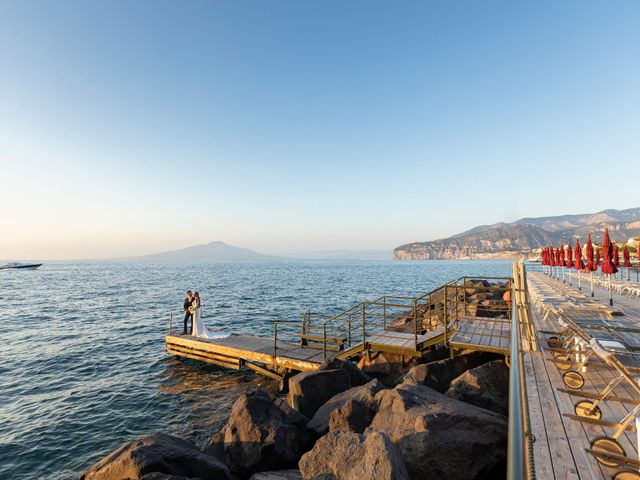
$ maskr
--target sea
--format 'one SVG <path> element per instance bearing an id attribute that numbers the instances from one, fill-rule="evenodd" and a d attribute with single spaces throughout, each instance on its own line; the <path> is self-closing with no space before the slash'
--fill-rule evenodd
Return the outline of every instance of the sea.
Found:
<path id="1" fill-rule="evenodd" d="M 385 294 L 418 295 L 462 275 L 511 276 L 511 261 L 268 261 L 251 263 L 139 263 L 113 262 L 91 263 L 46 263 L 36 271 L 3 270 L 0 278 L 0 479 L 73 479 L 124 442 L 159 431 L 188 438 L 203 448 L 209 439 L 226 421 L 232 404 L 241 393 L 258 387 L 276 391 L 274 382 L 250 372 L 237 372 L 166 354 L 163 340 L 173 313 L 173 328 L 182 328 L 182 303 L 187 289 L 198 290 L 202 297 L 203 319 L 208 328 L 273 337 L 273 321 L 297 321 L 306 309 L 322 314 L 334 314 L 358 302 Z"/>

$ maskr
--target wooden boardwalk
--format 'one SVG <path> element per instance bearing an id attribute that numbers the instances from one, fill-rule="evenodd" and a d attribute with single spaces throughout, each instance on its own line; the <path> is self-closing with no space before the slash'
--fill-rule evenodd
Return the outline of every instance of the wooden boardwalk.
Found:
<path id="1" fill-rule="evenodd" d="M 420 350 L 415 350 L 416 338 L 413 334 L 386 330 L 367 336 L 364 344 L 360 342 L 340 350 L 326 350 L 316 344 L 304 346 L 299 343 L 287 342 L 263 337 L 233 334 L 225 338 L 217 339 L 206 339 L 180 334 L 172 334 L 165 337 L 167 353 L 206 362 L 233 369 L 238 369 L 244 366 L 274 378 L 282 376 L 276 372 L 280 369 L 299 371 L 314 371 L 319 369 L 323 361 L 336 357 L 341 358 L 350 358 L 365 350 L 386 351 L 414 356 L 420 355 Z M 444 343 L 444 329 L 440 327 L 417 337 L 417 342 L 421 348 Z"/>
<path id="2" fill-rule="evenodd" d="M 423 350 L 436 346 L 451 346 L 452 351 L 459 349 L 471 349 L 495 352 L 508 355 L 510 346 L 511 319 L 493 318 L 497 316 L 510 316 L 511 305 L 501 299 L 505 290 L 509 290 L 512 280 L 508 277 L 461 277 L 419 297 L 384 296 L 372 301 L 361 302 L 330 318 L 312 318 L 310 313 L 304 315 L 300 322 L 274 322 L 274 338 L 235 334 L 219 339 L 206 339 L 170 332 L 165 338 L 167 352 L 174 355 L 202 361 L 233 369 L 246 367 L 276 379 L 283 379 L 287 371 L 317 371 L 326 359 L 357 359 L 367 352 L 385 352 L 410 357 L 421 357 Z M 393 329 L 398 319 L 413 332 Z M 487 317 L 462 315 L 469 310 L 485 313 Z M 475 293 L 480 299 L 471 300 Z"/>
<path id="3" fill-rule="evenodd" d="M 640 333 L 636 327 L 640 319 L 640 301 L 616 296 L 614 305 L 615 311 L 610 310 L 600 291 L 593 300 L 583 292 L 538 272 L 527 272 L 527 280 L 530 297 L 539 299 L 538 308 L 530 307 L 538 349 L 524 352 L 525 371 L 528 405 L 532 432 L 535 437 L 534 460 L 537 479 L 587 479 L 610 478 L 621 470 L 623 466 L 607 466 L 597 460 L 589 450 L 594 439 L 605 436 L 611 437 L 618 422 L 640 403 L 638 393 L 622 381 L 600 405 L 602 419 L 595 421 L 576 416 L 576 403 L 598 399 L 610 381 L 618 377 L 618 373 L 595 359 L 589 359 L 583 368 L 576 362 L 584 359 L 585 355 L 577 354 L 568 362 L 558 361 L 560 355 L 552 338 L 561 335 L 565 330 L 555 312 L 559 311 L 591 336 L 602 342 L 616 342 L 607 344 L 618 352 L 628 366 L 634 365 L 638 358 L 635 352 Z M 637 439 L 634 424 L 617 438 L 627 457 L 638 460 Z M 577 371 L 584 380 L 584 385 L 579 388 L 570 388 L 562 378 L 567 371 Z M 632 471 L 627 478 L 637 478 Z"/>
<path id="4" fill-rule="evenodd" d="M 450 347 L 457 350 L 466 349 L 471 349 L 479 351 L 485 351 L 509 355 L 511 346 L 511 319 L 505 319 L 482 317 L 471 317 L 463 316 L 458 318 L 455 333 L 451 336 L 450 343 Z"/>

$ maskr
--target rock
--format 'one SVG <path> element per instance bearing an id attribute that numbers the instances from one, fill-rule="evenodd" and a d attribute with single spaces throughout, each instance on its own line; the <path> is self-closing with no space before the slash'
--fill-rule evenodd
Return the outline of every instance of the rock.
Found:
<path id="1" fill-rule="evenodd" d="M 278 471 L 262 472 L 254 474 L 250 478 L 250 480 L 302 480 L 302 476 L 299 470 L 282 470 Z"/>
<path id="2" fill-rule="evenodd" d="M 193 480 L 192 478 L 176 475 L 167 474 L 163 473 L 153 472 L 154 473 L 147 474 L 142 477 L 141 476 L 141 480 Z"/>
<path id="3" fill-rule="evenodd" d="M 507 449 L 507 421 L 501 415 L 449 398 L 428 387 L 418 385 L 402 384 L 394 389 L 381 391 L 376 396 L 378 410 L 366 433 L 377 431 L 387 434 L 397 447 L 407 467 L 411 479 L 442 478 L 454 480 L 490 478 L 504 478 Z"/>
<path id="4" fill-rule="evenodd" d="M 368 375 L 374 378 L 378 378 L 381 382 L 390 387 L 395 386 L 416 362 L 415 358 L 410 356 L 405 356 L 398 354 L 394 354 L 386 352 L 379 352 L 371 355 L 370 359 L 364 356 L 360 359 L 358 367 Z"/>
<path id="5" fill-rule="evenodd" d="M 373 379 L 359 368 L 350 360 L 328 359 L 321 364 L 320 370 L 343 369 L 349 372 L 351 380 L 351 386 L 354 387 L 366 384 Z"/>
<path id="6" fill-rule="evenodd" d="M 375 408 L 373 404 L 363 402 L 359 400 L 349 399 L 345 404 L 331 412 L 329 423 L 329 430 L 343 430 L 358 433 L 363 433 L 365 429 L 369 426 L 375 414 Z"/>
<path id="7" fill-rule="evenodd" d="M 427 363 L 431 362 L 445 359 L 450 357 L 450 352 L 449 348 L 443 347 L 439 348 L 434 348 L 426 350 L 422 352 L 421 357 L 422 362 Z"/>
<path id="8" fill-rule="evenodd" d="M 308 417 L 312 417 L 321 406 L 328 400 L 335 395 L 351 388 L 351 373 L 344 369 L 334 369 L 332 370 L 322 370 L 310 372 L 302 372 L 290 378 L 288 400 L 290 406 Z"/>
<path id="9" fill-rule="evenodd" d="M 360 480 L 366 478 L 381 480 L 408 480 L 408 476 L 406 467 L 396 448 L 386 435 L 376 432 L 372 432 L 367 435 L 363 435 L 339 430 L 335 430 L 320 438 L 312 450 L 304 455 L 300 461 L 300 469 L 303 479 L 319 479 Z"/>
<path id="10" fill-rule="evenodd" d="M 143 479 L 147 480 L 172 479 L 176 480 L 181 477 L 217 480 L 231 480 L 231 476 L 226 466 L 219 460 L 198 450 L 194 444 L 186 440 L 162 433 L 157 433 L 150 436 L 135 440 L 122 446 L 94 465 L 79 478 L 83 480 Z"/>
<path id="11" fill-rule="evenodd" d="M 385 388 L 379 380 L 375 379 L 364 385 L 349 389 L 334 396 L 319 408 L 307 425 L 307 427 L 313 430 L 320 435 L 325 434 L 329 428 L 330 418 L 333 411 L 343 406 L 350 400 L 357 400 L 373 408 L 375 405 L 375 395 Z"/>
<path id="12" fill-rule="evenodd" d="M 412 316 L 401 317 L 396 319 L 389 325 L 387 327 L 388 330 L 398 332 L 404 332 L 409 333 L 413 332 L 414 328 L 414 322 Z"/>
<path id="13" fill-rule="evenodd" d="M 226 455 L 232 472 L 241 477 L 246 477 L 253 472 L 294 468 L 302 454 L 311 446 L 311 435 L 306 428 L 307 418 L 289 407 L 285 402 L 259 390 L 240 395 L 232 407 L 231 415 L 225 427 L 214 437 L 205 452 L 217 453 L 222 449 Z"/>
<path id="14" fill-rule="evenodd" d="M 500 360 L 496 360 L 469 370 L 452 381 L 450 386 L 445 395 L 452 398 L 507 416 L 508 412 L 509 378 L 509 370 L 504 361 Z"/>
<path id="15" fill-rule="evenodd" d="M 461 375 L 466 371 L 491 361 L 503 358 L 499 355 L 485 352 L 471 352 L 465 354 L 457 355 L 453 359 L 449 358 L 425 364 L 414 366 L 403 378 L 403 383 L 425 385 L 430 387 L 442 393 L 447 391 L 452 380 Z"/>

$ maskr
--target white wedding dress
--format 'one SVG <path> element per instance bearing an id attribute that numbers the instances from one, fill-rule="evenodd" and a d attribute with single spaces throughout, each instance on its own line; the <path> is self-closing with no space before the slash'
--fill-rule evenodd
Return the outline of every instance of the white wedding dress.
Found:
<path id="1" fill-rule="evenodd" d="M 225 338 L 230 335 L 220 331 L 208 331 L 202 320 L 202 307 L 203 306 L 199 305 L 195 308 L 195 312 L 193 314 L 193 331 L 192 335 L 196 337 L 202 338 L 213 339 Z"/>

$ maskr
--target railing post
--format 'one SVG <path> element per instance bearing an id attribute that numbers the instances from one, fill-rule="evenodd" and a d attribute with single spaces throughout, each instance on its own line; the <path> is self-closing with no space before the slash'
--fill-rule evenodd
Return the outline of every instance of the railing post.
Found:
<path id="1" fill-rule="evenodd" d="M 362 325 L 363 343 L 363 347 L 366 347 L 366 332 L 365 323 L 366 315 L 365 308 L 365 304 L 363 301 L 362 306 Z"/>
<path id="2" fill-rule="evenodd" d="M 172 333 L 172 325 L 173 315 L 171 311 L 169 314 L 169 335 L 173 334 Z"/>
<path id="3" fill-rule="evenodd" d="M 433 298 L 431 293 L 429 293 L 429 300 L 428 298 L 429 306 L 429 326 L 430 330 L 433 330 L 433 323 L 432 314 L 434 307 L 433 302 Z"/>
<path id="4" fill-rule="evenodd" d="M 448 297 L 447 295 L 448 287 L 446 284 L 444 287 L 444 294 L 443 311 L 444 333 L 444 345 L 447 346 L 448 344 L 447 336 L 448 326 Z"/>
<path id="5" fill-rule="evenodd" d="M 276 322 L 274 322 L 274 357 L 278 356 L 277 355 L 277 347 L 278 329 L 278 323 Z"/>
<path id="6" fill-rule="evenodd" d="M 383 330 L 386 331 L 387 329 L 387 323 L 386 304 L 386 296 L 387 295 L 383 296 Z"/>
<path id="7" fill-rule="evenodd" d="M 417 301 L 415 298 L 413 301 L 413 312 L 414 334 L 414 350 L 417 351 L 418 349 L 418 342 L 417 315 Z"/>
<path id="8" fill-rule="evenodd" d="M 323 359 L 326 359 L 327 343 L 326 327 L 326 323 L 323 323 Z"/>

